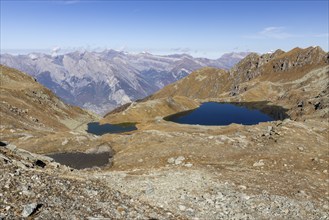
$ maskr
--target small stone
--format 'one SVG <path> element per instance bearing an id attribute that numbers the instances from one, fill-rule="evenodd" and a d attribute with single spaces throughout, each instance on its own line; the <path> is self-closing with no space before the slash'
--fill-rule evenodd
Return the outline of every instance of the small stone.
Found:
<path id="1" fill-rule="evenodd" d="M 315 157 L 316 158 L 312 158 L 312 161 L 317 162 L 319 161 L 319 158 Z"/>
<path id="2" fill-rule="evenodd" d="M 157 116 L 156 115 L 155 120 L 156 123 L 160 123 L 162 119 L 162 117 L 161 116 Z"/>
<path id="3" fill-rule="evenodd" d="M 149 195 L 154 193 L 154 188 L 150 185 L 148 185 L 145 191 L 145 194 Z"/>
<path id="4" fill-rule="evenodd" d="M 170 164 L 176 163 L 175 162 L 175 158 L 170 158 L 166 161 Z"/>
<path id="5" fill-rule="evenodd" d="M 210 205 L 214 205 L 214 203 L 212 199 L 206 199 L 206 202 Z"/>
<path id="6" fill-rule="evenodd" d="M 297 104 L 298 107 L 303 107 L 304 103 L 303 101 L 299 101 Z"/>
<path id="7" fill-rule="evenodd" d="M 216 195 L 216 199 L 219 200 L 224 200 L 225 199 L 223 194 L 220 192 Z"/>
<path id="8" fill-rule="evenodd" d="M 175 164 L 176 165 L 182 164 L 182 163 L 185 159 L 185 157 L 183 156 L 179 156 L 177 159 L 176 157 Z"/>
<path id="9" fill-rule="evenodd" d="M 187 163 L 183 166 L 188 167 L 192 167 L 194 165 L 190 163 Z"/>
<path id="10" fill-rule="evenodd" d="M 273 131 L 273 127 L 271 126 L 267 126 L 267 131 L 269 132 Z"/>
<path id="11" fill-rule="evenodd" d="M 16 169 L 14 173 L 15 176 L 17 176 L 21 175 L 20 169 Z"/>
<path id="12" fill-rule="evenodd" d="M 305 197 L 307 197 L 307 193 L 303 190 L 299 190 L 298 193 L 298 195 Z"/>
<path id="13" fill-rule="evenodd" d="M 303 147 L 298 147 L 297 149 L 301 151 L 305 150 L 304 149 Z"/>
<path id="14" fill-rule="evenodd" d="M 263 166 L 266 164 L 262 161 L 264 160 L 259 160 L 259 161 L 254 163 L 253 166 L 256 167 Z"/>
<path id="15" fill-rule="evenodd" d="M 289 209 L 286 209 L 282 210 L 282 211 L 286 216 L 289 212 Z"/>
<path id="16" fill-rule="evenodd" d="M 248 189 L 247 188 L 247 187 L 243 185 L 239 185 L 238 187 L 242 190 Z"/>
<path id="17" fill-rule="evenodd" d="M 68 139 L 66 137 L 63 142 L 62 140 L 61 146 L 62 145 L 63 146 L 67 144 L 68 143 Z"/>
<path id="18" fill-rule="evenodd" d="M 31 204 L 25 205 L 23 209 L 22 216 L 23 217 L 28 217 L 30 216 L 36 212 L 37 212 L 38 209 L 42 207 L 42 204 L 32 203 Z"/>
<path id="19" fill-rule="evenodd" d="M 138 162 L 142 163 L 143 161 L 143 159 L 139 159 Z"/>
<path id="20" fill-rule="evenodd" d="M 193 215 L 195 211 L 193 210 L 195 209 L 189 208 L 185 211 L 188 212 L 189 215 Z"/>
<path id="21" fill-rule="evenodd" d="M 328 170 L 323 170 L 323 173 L 328 173 Z"/>
<path id="22" fill-rule="evenodd" d="M 179 210 L 184 211 L 186 210 L 186 207 L 183 205 L 179 205 Z"/>
<path id="23" fill-rule="evenodd" d="M 317 101 L 316 103 L 315 101 L 314 108 L 316 110 L 318 109 L 321 108 L 321 102 Z"/>
<path id="24" fill-rule="evenodd" d="M 245 200 L 249 200 L 250 198 L 251 197 L 245 194 L 241 194 L 240 197 L 241 199 Z"/>

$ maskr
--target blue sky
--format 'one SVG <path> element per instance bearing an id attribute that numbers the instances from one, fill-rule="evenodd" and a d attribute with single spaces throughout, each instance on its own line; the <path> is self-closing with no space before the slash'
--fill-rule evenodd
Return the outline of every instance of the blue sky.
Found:
<path id="1" fill-rule="evenodd" d="M 318 45 L 328 52 L 328 6 L 328 0 L 324 1 L 217 1 L 91 1 L 8 1 L 1 0 L 1 53 L 7 52 L 18 53 L 37 51 L 51 52 L 52 48 L 61 48 L 61 52 L 76 50 L 99 50 L 110 49 L 123 50 L 136 53 L 146 51 L 156 54 L 189 53 L 194 56 L 200 57 L 219 58 L 224 52 L 239 51 L 253 51 L 262 53 L 277 49 L 289 50 L 295 47 L 305 47 Z"/>

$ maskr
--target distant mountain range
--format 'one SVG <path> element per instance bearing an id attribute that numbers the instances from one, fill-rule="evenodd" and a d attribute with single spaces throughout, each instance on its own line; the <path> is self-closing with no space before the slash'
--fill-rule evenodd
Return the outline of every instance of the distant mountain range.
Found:
<path id="1" fill-rule="evenodd" d="M 120 51 L 111 50 L 107 50 L 102 52 L 73 52 L 62 55 L 51 55 L 40 53 L 31 53 L 27 55 L 13 55 L 5 54 L 1 55 L 1 64 L 14 68 L 27 73 L 34 77 L 42 84 L 51 90 L 66 102 L 90 110 L 99 114 L 103 114 L 119 106 L 132 101 L 143 98 L 153 93 L 167 85 L 184 77 L 196 70 L 206 66 L 225 69 L 229 69 L 250 53 L 246 52 L 224 54 L 220 59 L 195 58 L 186 54 L 178 54 L 163 56 L 148 53 L 132 54 Z"/>

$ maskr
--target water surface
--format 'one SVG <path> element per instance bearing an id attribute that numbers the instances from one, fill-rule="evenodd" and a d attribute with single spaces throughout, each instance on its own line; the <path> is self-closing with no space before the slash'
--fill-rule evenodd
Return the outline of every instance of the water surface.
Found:
<path id="1" fill-rule="evenodd" d="M 246 125 L 250 125 L 257 124 L 261 122 L 273 121 L 274 119 L 270 116 L 261 112 L 261 111 L 257 109 L 253 109 L 233 104 L 226 103 L 206 102 L 201 105 L 196 109 L 168 116 L 163 119 L 182 124 L 214 125 L 212 126 L 221 125 L 228 125 L 233 123 Z"/>
<path id="2" fill-rule="evenodd" d="M 90 168 L 95 167 L 100 167 L 108 165 L 110 157 L 113 155 L 108 152 L 99 153 L 95 154 L 90 154 L 78 152 L 71 152 L 69 153 L 59 153 L 47 155 L 48 156 L 52 158 L 57 162 L 61 164 L 66 165 L 73 168 L 78 169 Z"/>
<path id="3" fill-rule="evenodd" d="M 97 122 L 90 122 L 92 123 L 88 123 L 88 125 L 87 132 L 90 133 L 97 135 L 102 135 L 108 133 L 119 133 L 126 132 L 130 131 L 137 130 L 137 127 L 133 123 L 115 124 L 105 124 L 101 125 Z"/>

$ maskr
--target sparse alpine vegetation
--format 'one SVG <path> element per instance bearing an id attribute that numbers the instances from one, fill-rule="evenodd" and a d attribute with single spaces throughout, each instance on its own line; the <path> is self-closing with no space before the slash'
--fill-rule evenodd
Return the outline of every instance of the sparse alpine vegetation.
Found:
<path id="1" fill-rule="evenodd" d="M 228 70 L 206 67 L 197 70 L 146 98 L 123 106 L 110 112 L 100 119 L 81 109 L 64 104 L 50 91 L 35 81 L 31 76 L 1 65 L 1 109 L 0 178 L 0 218 L 18 218 L 27 217 L 39 219 L 60 218 L 72 219 L 76 218 L 99 219 L 107 218 L 124 219 L 327 219 L 329 210 L 328 173 L 329 160 L 328 143 L 329 127 L 328 123 L 329 101 L 329 54 L 317 46 L 303 49 L 297 48 L 287 52 L 280 50 L 267 54 L 260 55 L 252 53 Z M 232 103 L 261 111 L 277 120 L 252 125 L 230 124 L 226 126 L 206 126 L 179 124 L 163 119 L 169 115 L 194 109 L 204 102 Z M 101 167 L 94 167 L 78 170 L 56 163 L 50 158 L 39 154 L 61 153 L 108 154 L 108 165 Z M 87 124 L 95 121 L 114 124 L 135 122 L 137 129 L 124 133 L 96 135 L 87 133 Z"/>

